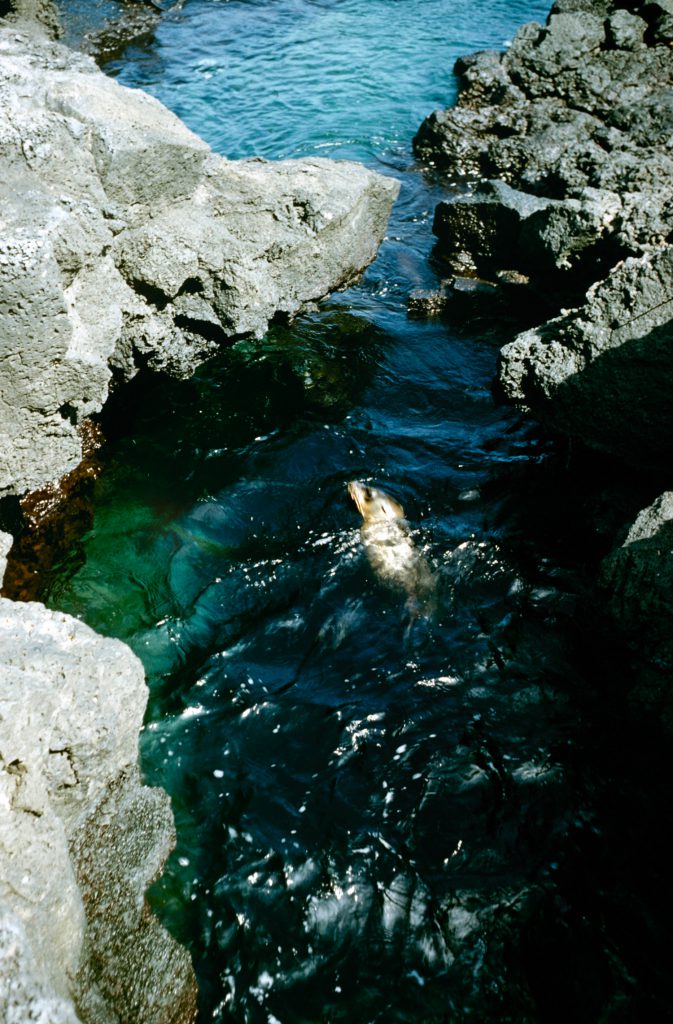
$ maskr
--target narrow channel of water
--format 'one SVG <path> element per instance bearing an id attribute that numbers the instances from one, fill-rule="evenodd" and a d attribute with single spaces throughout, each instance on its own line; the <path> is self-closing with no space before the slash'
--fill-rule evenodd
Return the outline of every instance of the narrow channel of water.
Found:
<path id="1" fill-rule="evenodd" d="M 457 55 L 485 47 L 502 48 L 521 22 L 545 16 L 547 4 L 525 0 L 188 0 L 160 26 L 156 39 L 108 68 L 121 82 L 151 90 L 215 148 L 230 157 L 323 155 L 360 160 L 401 180 L 402 189 L 381 254 L 359 284 L 261 341 L 238 343 L 185 382 L 139 379 L 115 402 L 96 495 L 94 525 L 50 583 L 49 602 L 130 643 L 145 663 L 152 694 L 142 749 L 146 776 L 172 793 L 179 846 L 152 898 L 167 924 L 193 951 L 202 990 L 202 1019 L 266 1024 L 577 1021 L 663 1019 L 667 982 L 654 951 L 661 931 L 653 909 L 666 897 L 664 852 L 653 839 L 643 879 L 637 866 L 638 829 L 652 833 L 653 810 L 641 798 L 659 771 L 639 758 L 639 741 L 629 733 L 622 751 L 627 770 L 607 764 L 595 724 L 595 693 L 615 667 L 596 660 L 577 614 L 585 566 L 598 560 L 602 543 L 585 530 L 583 503 L 608 500 L 610 472 L 600 492 L 590 473 L 569 475 L 561 452 L 491 395 L 498 351 L 517 326 L 469 305 L 447 323 L 415 321 L 405 311 L 410 290 L 437 284 L 431 258 L 431 212 L 447 187 L 415 167 L 409 143 L 423 116 L 454 98 L 451 68 Z M 362 550 L 358 515 L 345 490 L 350 479 L 365 479 L 389 490 L 406 510 L 413 542 L 433 577 L 433 600 L 415 618 L 402 595 L 376 581 Z M 610 746 L 618 729 L 605 712 Z"/>

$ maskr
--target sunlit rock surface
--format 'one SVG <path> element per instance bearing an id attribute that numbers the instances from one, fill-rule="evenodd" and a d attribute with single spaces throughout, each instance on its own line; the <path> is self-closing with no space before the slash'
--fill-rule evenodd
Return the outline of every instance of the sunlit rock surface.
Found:
<path id="1" fill-rule="evenodd" d="M 673 383 L 673 247 L 667 247 L 657 252 L 622 261 L 601 281 L 590 287 L 583 305 L 521 334 L 501 351 L 500 378 L 506 394 L 518 404 L 552 421 L 554 425 L 600 449 L 617 452 L 635 466 L 669 467 L 673 433 L 673 403 L 670 396 Z"/>
<path id="2" fill-rule="evenodd" d="M 317 159 L 271 163 L 259 160 L 230 162 L 216 155 L 159 102 L 139 91 L 126 89 L 101 74 L 91 59 L 37 35 L 0 21 L 0 212 L 4 226 L 0 243 L 0 495 L 32 490 L 72 469 L 82 457 L 76 424 L 104 406 L 113 377 L 122 382 L 146 365 L 184 377 L 233 336 L 263 334 L 274 315 L 292 316 L 305 305 L 352 281 L 376 254 L 399 185 L 358 165 Z"/>
<path id="3" fill-rule="evenodd" d="M 137 772 L 138 740 L 147 694 L 141 662 L 119 641 L 101 638 L 79 621 L 34 603 L 18 604 L 0 598 L 0 1019 L 10 1021 L 84 1022 L 94 1024 L 187 1022 L 195 1016 L 195 986 L 189 957 L 160 926 L 145 904 L 145 889 L 158 874 L 174 843 L 173 822 L 167 795 L 142 785 Z"/>
<path id="4" fill-rule="evenodd" d="M 673 249 L 673 158 L 669 147 L 673 122 L 673 17 L 668 4 L 632 2 L 625 6 L 609 0 L 556 0 L 544 27 L 534 23 L 521 27 L 507 53 L 482 52 L 457 62 L 461 93 L 456 107 L 430 115 L 414 139 L 417 154 L 450 174 L 475 178 L 476 190 L 439 205 L 435 221 L 439 253 L 457 273 L 477 273 L 497 280 L 500 273 L 513 271 L 529 279 L 531 301 L 542 296 L 550 312 L 561 313 L 542 326 L 524 334 L 502 352 L 501 385 L 507 397 L 555 427 L 640 465 L 668 466 L 672 452 L 670 386 L 673 376 L 670 337 L 673 330 Z M 524 288 L 519 301 L 528 302 Z"/>

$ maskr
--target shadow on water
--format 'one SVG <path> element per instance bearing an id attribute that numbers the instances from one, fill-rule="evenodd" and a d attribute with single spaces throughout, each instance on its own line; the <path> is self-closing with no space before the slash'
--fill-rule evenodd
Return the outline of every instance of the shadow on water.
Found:
<path id="1" fill-rule="evenodd" d="M 110 406 L 105 470 L 97 481 L 95 526 L 82 541 L 88 557 L 78 572 L 55 577 L 48 600 L 127 640 L 144 660 L 153 694 L 141 748 L 148 778 L 173 793 L 179 847 L 151 897 L 168 925 L 192 950 L 200 979 L 203 1020 L 309 1022 L 638 1020 L 665 1016 L 665 978 L 640 943 L 656 944 L 660 930 L 650 908 L 669 892 L 660 842 L 650 842 L 648 879 L 640 881 L 637 825 L 647 830 L 662 792 L 658 765 L 642 757 L 651 740 L 603 705 L 607 678 L 618 708 L 621 665 L 597 645 L 595 600 L 587 584 L 619 517 L 626 519 L 651 482 L 633 478 L 626 491 L 606 461 L 569 453 L 493 403 L 487 386 L 504 328 L 479 318 L 476 335 L 448 324 L 410 324 L 404 334 L 388 334 L 336 305 L 254 343 L 240 343 L 185 383 L 140 379 Z M 436 597 L 430 612 L 411 621 L 404 596 L 376 579 L 360 545 L 360 518 L 346 492 L 346 481 L 363 475 L 389 489 L 406 506 L 411 540 L 431 568 Z M 437 373 L 436 359 L 455 367 L 458 383 Z"/>

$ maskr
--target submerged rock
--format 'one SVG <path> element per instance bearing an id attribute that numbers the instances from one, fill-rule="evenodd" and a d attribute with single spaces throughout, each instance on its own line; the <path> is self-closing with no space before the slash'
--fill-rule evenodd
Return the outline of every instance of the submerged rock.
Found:
<path id="1" fill-rule="evenodd" d="M 672 15 L 665 4 L 634 2 L 625 9 L 615 0 L 557 0 L 544 27 L 534 23 L 521 27 L 507 53 L 483 52 L 457 62 L 461 91 L 456 108 L 434 113 L 423 124 L 415 140 L 416 154 L 450 173 L 476 177 L 476 190 L 439 205 L 435 220 L 439 253 L 458 274 L 467 270 L 498 280 L 504 270 L 522 272 L 562 314 L 520 336 L 501 353 L 501 382 L 504 395 L 554 427 L 634 462 L 667 468 L 673 448 L 669 396 L 673 366 L 667 340 L 673 330 L 673 157 L 669 148 L 673 124 L 673 56 L 666 33 Z"/>
<path id="2" fill-rule="evenodd" d="M 101 638 L 79 621 L 36 604 L 17 604 L 0 598 L 0 1019 L 16 1021 L 45 1020 L 56 1022 L 176 1024 L 195 1017 L 195 985 L 189 957 L 162 928 L 145 905 L 145 889 L 158 874 L 174 843 L 174 827 L 167 795 L 142 785 L 137 772 L 138 741 L 147 695 L 141 663 L 120 641 Z"/>
<path id="3" fill-rule="evenodd" d="M 0 255 L 0 495 L 32 490 L 62 476 L 80 462 L 82 452 L 76 424 L 103 407 L 112 382 L 128 380 L 142 365 L 184 377 L 227 340 L 241 335 L 262 336 L 274 315 L 294 316 L 303 306 L 352 281 L 376 255 L 399 184 L 354 164 L 317 159 L 277 163 L 255 160 L 231 162 L 216 155 L 157 100 L 106 78 L 91 60 L 43 37 L 0 26 L 0 132 L 2 139 L 0 209 L 4 224 Z"/>

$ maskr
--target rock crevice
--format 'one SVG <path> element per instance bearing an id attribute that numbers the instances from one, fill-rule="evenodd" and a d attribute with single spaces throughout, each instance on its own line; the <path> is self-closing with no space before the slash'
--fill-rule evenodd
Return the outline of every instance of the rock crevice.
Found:
<path id="1" fill-rule="evenodd" d="M 430 115 L 414 139 L 417 154 L 453 175 L 468 175 L 474 183 L 472 191 L 439 205 L 434 222 L 439 252 L 455 271 L 494 278 L 510 270 L 527 277 L 531 290 L 558 314 L 541 327 L 525 332 L 502 352 L 500 377 L 504 395 L 550 425 L 632 462 L 668 466 L 672 452 L 670 402 L 662 381 L 673 379 L 673 350 L 664 340 L 673 330 L 671 242 L 673 238 L 673 157 L 669 146 L 673 131 L 673 22 L 665 4 L 656 3 L 557 0 L 544 27 L 533 23 L 520 28 L 507 53 L 482 52 L 457 62 L 461 90 L 457 107 Z"/>
<path id="2" fill-rule="evenodd" d="M 55 483 L 81 463 L 89 418 L 101 410 L 112 387 L 128 381 L 141 366 L 184 377 L 221 345 L 241 335 L 261 336 L 274 316 L 294 317 L 302 307 L 353 281 L 376 255 L 399 184 L 358 165 L 318 159 L 272 163 L 261 160 L 232 162 L 218 156 L 155 99 L 107 79 L 90 59 L 55 42 L 58 26 L 50 0 L 18 0 L 0 5 L 0 491 L 0 495 L 59 494 Z M 174 843 L 174 826 L 167 794 L 142 785 L 138 772 L 138 742 L 147 696 L 141 664 L 122 643 L 98 637 L 82 623 L 33 603 L 17 604 L 0 598 L 0 1020 L 21 1024 L 36 1021 L 63 1024 L 185 1024 L 195 1017 L 196 991 L 190 958 L 162 928 L 145 903 L 145 890 L 160 871 Z M 0 582 L 12 538 L 0 533 Z"/>
<path id="3" fill-rule="evenodd" d="M 457 106 L 427 117 L 415 140 L 416 154 L 454 177 L 468 177 L 472 187 L 438 206 L 434 224 L 439 254 L 455 273 L 481 275 L 494 281 L 517 280 L 518 302 L 553 313 L 549 320 L 521 333 L 501 351 L 499 374 L 503 394 L 554 429 L 668 480 L 673 452 L 673 159 L 673 11 L 669 0 L 556 0 L 545 25 L 523 25 L 507 53 L 481 52 L 457 62 L 460 90 Z M 671 603 L 671 496 L 668 491 L 638 517 L 625 542 L 605 562 L 601 574 L 608 609 L 634 653 L 634 694 L 659 710 L 669 730 L 673 727 L 670 681 L 673 610 Z"/>

